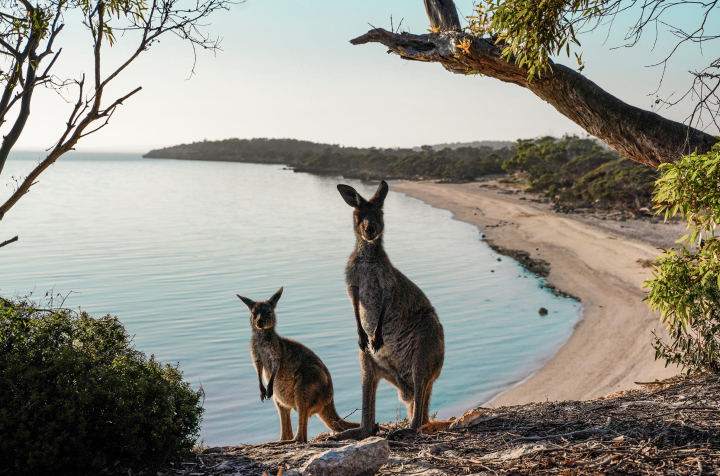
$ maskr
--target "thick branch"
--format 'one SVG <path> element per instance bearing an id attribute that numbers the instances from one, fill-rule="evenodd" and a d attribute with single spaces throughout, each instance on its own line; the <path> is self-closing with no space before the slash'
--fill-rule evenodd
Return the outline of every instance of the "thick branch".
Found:
<path id="1" fill-rule="evenodd" d="M 551 105 L 590 134 L 602 140 L 621 154 L 640 163 L 655 167 L 664 162 L 669 162 L 695 150 L 701 153 L 707 152 L 718 139 L 708 134 L 627 104 L 605 91 L 577 72 L 569 68 L 552 62 L 541 78 L 527 82 L 527 70 L 511 61 L 501 58 L 502 48 L 489 39 L 483 39 L 455 31 L 440 32 L 426 35 L 398 34 L 381 29 L 375 29 L 362 36 L 351 41 L 352 44 L 381 43 L 404 59 L 440 63 L 449 71 L 459 74 L 479 73 L 526 88 Z M 470 42 L 470 47 L 461 49 L 457 47 L 461 40 Z M 427 0 L 436 3 L 440 0 Z"/>
<path id="2" fill-rule="evenodd" d="M 13 126 L 7 135 L 4 136 L 0 148 L 0 172 L 1 174 L 8 156 L 21 134 L 24 128 L 30 113 L 30 106 L 35 85 L 37 59 L 37 55 L 36 51 L 43 32 L 41 29 L 34 29 L 29 37 L 25 50 L 16 62 L 17 72 L 21 71 L 22 65 L 21 59 L 27 58 L 25 81 L 25 85 L 21 102 L 20 110 Z M 6 108 L 6 94 L 9 98 L 8 90 L 11 92 L 14 85 L 8 84 L 2 99 L 3 105 Z M 6 109 L 2 109 L 3 114 Z"/>
<path id="3" fill-rule="evenodd" d="M 61 139 L 55 146 L 45 159 L 39 163 L 23 181 L 18 188 L 4 204 L 0 205 L 0 221 L 4 216 L 30 189 L 36 182 L 41 173 L 51 165 L 61 156 L 72 149 L 82 137 L 90 133 L 83 133 L 87 127 L 95 121 L 102 118 L 111 116 L 115 109 L 127 99 L 141 90 L 139 87 L 116 101 L 110 106 L 102 112 L 97 112 L 96 108 L 99 108 L 99 103 L 94 104 L 86 116 L 76 125 L 77 113 L 81 106 L 82 102 L 82 88 L 83 82 L 79 82 L 80 90 L 79 99 L 75 106 L 68 122 L 66 130 Z"/>
<path id="4" fill-rule="evenodd" d="M 424 0 L 426 11 L 432 28 L 437 31 L 460 31 L 462 30 L 456 8 L 454 4 L 453 0 Z"/>

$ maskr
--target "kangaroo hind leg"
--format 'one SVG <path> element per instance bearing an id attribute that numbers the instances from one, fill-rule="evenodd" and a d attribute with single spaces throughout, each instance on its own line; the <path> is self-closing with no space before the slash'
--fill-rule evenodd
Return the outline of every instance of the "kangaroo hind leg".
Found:
<path id="1" fill-rule="evenodd" d="M 282 405 L 275 400 L 276 407 L 278 411 L 280 419 L 281 427 L 281 432 L 280 441 L 287 440 L 291 440 L 292 436 L 291 409 Z"/>
<path id="2" fill-rule="evenodd" d="M 413 377 L 414 397 L 412 405 L 412 416 L 410 428 L 417 429 L 429 420 L 427 414 L 428 407 L 426 403 L 426 394 L 429 398 L 428 386 L 431 384 L 429 380 L 422 370 L 419 373 L 417 370 L 413 372 Z"/>
<path id="3" fill-rule="evenodd" d="M 425 424 L 429 422 L 429 409 L 431 401 L 431 397 L 432 389 L 434 382 L 435 381 L 431 381 L 427 383 L 424 399 L 424 406 L 422 414 L 423 419 L 422 424 Z"/>

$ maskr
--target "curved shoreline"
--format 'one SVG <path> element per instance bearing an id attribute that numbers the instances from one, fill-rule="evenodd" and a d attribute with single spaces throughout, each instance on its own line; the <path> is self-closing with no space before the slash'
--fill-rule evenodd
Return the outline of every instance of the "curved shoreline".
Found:
<path id="1" fill-rule="evenodd" d="M 637 230 L 633 233 L 618 233 L 572 216 L 555 213 L 547 205 L 534 202 L 494 183 L 440 184 L 432 182 L 392 182 L 391 189 L 421 200 L 435 207 L 450 210 L 454 218 L 477 226 L 495 246 L 526 252 L 549 263 L 551 268 L 546 279 L 549 284 L 580 299 L 583 305 L 583 319 L 577 324 L 571 337 L 539 370 L 491 400 L 492 406 L 508 406 L 541 401 L 586 400 L 637 387 L 635 383 L 667 378 L 678 373 L 677 369 L 664 367 L 664 362 L 654 361 L 654 351 L 651 346 L 653 329 L 664 332 L 658 319 L 642 301 L 645 294 L 641 289 L 642 282 L 650 276 L 652 268 L 642 267 L 642 260 L 654 259 L 659 253 L 655 246 L 642 239 L 644 230 Z M 662 226 L 660 233 L 679 237 L 683 228 L 676 225 L 650 225 L 654 229 Z"/>

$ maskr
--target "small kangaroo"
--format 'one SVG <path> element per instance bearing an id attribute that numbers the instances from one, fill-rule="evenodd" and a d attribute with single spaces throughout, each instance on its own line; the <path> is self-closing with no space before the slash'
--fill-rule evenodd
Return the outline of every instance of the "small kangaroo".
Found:
<path id="1" fill-rule="evenodd" d="M 366 200 L 350 186 L 341 184 L 336 187 L 347 204 L 354 208 L 354 230 L 356 237 L 356 247 L 346 267 L 346 282 L 356 321 L 362 373 L 362 418 L 360 428 L 351 429 L 336 435 L 333 439 L 364 438 L 375 432 L 375 407 L 377 387 L 380 379 L 384 378 L 397 388 L 399 399 L 406 404 L 408 415 L 412 415 L 411 428 L 418 428 L 429 421 L 429 405 L 433 383 L 439 377 L 444 359 L 444 337 L 443 328 L 431 303 L 418 287 L 392 265 L 383 247 L 383 204 L 388 192 L 388 184 L 383 180 L 371 200 Z"/>
<path id="2" fill-rule="evenodd" d="M 273 443 L 307 443 L 307 424 L 310 417 L 316 413 L 329 429 L 338 432 L 352 428 L 357 428 L 360 424 L 344 421 L 335 410 L 333 385 L 330 373 L 321 360 L 313 351 L 296 341 L 279 336 L 275 331 L 276 319 L 274 310 L 283 292 L 282 286 L 267 302 L 256 302 L 242 296 L 237 295 L 251 311 L 251 324 L 253 331 L 251 342 L 251 353 L 258 376 L 261 401 L 272 398 L 278 410 L 281 426 L 281 439 Z M 293 408 L 299 415 L 297 433 L 293 439 L 290 412 Z M 267 381 L 267 389 L 263 383 L 263 373 Z"/>

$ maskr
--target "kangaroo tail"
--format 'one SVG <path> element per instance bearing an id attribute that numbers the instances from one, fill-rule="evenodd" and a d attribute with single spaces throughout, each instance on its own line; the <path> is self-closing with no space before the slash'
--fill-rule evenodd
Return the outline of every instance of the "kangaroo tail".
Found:
<path id="1" fill-rule="evenodd" d="M 327 427 L 333 431 L 338 432 L 353 428 L 357 428 L 361 425 L 358 423 L 350 422 L 343 419 L 338 415 L 333 401 L 331 400 L 318 415 L 320 419 L 324 422 Z"/>

